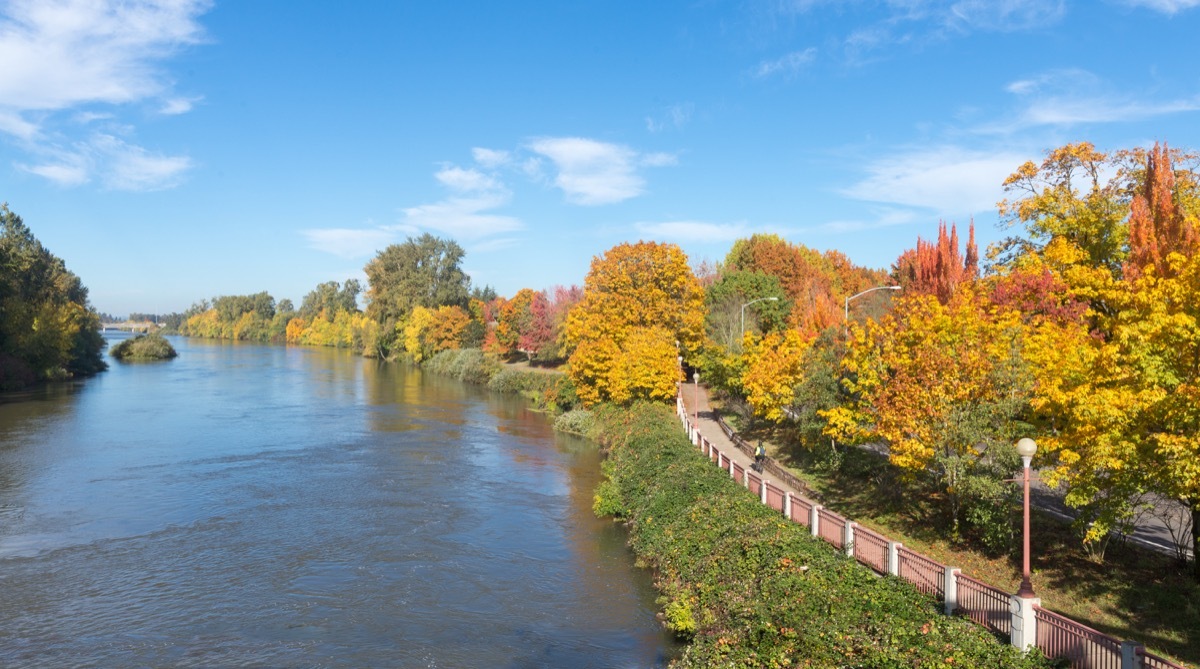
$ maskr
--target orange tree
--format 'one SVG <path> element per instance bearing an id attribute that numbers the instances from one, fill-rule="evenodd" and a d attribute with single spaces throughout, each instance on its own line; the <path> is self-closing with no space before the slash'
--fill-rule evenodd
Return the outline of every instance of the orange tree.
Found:
<path id="1" fill-rule="evenodd" d="M 667 399 L 673 396 L 679 376 L 676 355 L 692 356 L 700 349 L 704 326 L 704 292 L 689 267 L 686 255 L 676 245 L 651 242 L 622 243 L 594 259 L 586 279 L 582 299 L 568 314 L 563 334 L 564 349 L 570 352 L 568 373 L 577 387 L 580 399 L 589 405 L 605 401 L 623 403 L 638 399 Z"/>

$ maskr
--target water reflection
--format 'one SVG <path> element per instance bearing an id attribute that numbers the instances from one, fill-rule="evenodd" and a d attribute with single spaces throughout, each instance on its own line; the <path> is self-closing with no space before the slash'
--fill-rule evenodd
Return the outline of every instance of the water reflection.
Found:
<path id="1" fill-rule="evenodd" d="M 647 576 L 634 568 L 620 529 L 591 515 L 591 494 L 600 472 L 595 450 L 553 433 L 545 419 L 519 402 L 445 379 L 327 349 L 288 348 L 172 339 L 181 357 L 160 365 L 117 365 L 97 379 L 0 407 L 0 666 L 381 666 L 640 667 L 660 665 L 670 646 L 656 622 Z"/>

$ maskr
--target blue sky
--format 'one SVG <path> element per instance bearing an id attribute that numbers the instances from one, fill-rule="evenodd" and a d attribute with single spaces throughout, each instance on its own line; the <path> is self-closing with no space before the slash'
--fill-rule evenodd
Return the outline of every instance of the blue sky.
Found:
<path id="1" fill-rule="evenodd" d="M 361 269 L 379 249 L 425 231 L 460 242 L 473 281 L 509 296 L 521 288 L 581 283 L 592 257 L 621 242 L 643 239 L 678 243 L 693 260 L 721 260 L 735 239 L 767 231 L 817 249 L 840 249 L 861 265 L 886 267 L 918 238 L 935 236 L 938 222 L 975 223 L 981 245 L 1002 237 L 995 210 L 1003 179 L 1022 163 L 1065 143 L 1087 140 L 1106 151 L 1165 141 L 1178 148 L 1200 148 L 1200 70 L 1195 43 L 1200 30 L 1200 0 L 1098 0 L 1086 2 L 1015 0 L 806 0 L 747 2 L 350 2 L 151 0 L 0 0 L 0 196 L 84 282 L 97 309 L 115 314 L 181 311 L 205 297 L 263 291 L 297 302 L 320 282 L 363 277 Z"/>

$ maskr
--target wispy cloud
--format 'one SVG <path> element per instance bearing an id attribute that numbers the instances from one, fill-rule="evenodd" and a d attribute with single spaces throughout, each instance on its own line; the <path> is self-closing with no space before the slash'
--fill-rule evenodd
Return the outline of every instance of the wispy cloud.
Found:
<path id="1" fill-rule="evenodd" d="M 528 148 L 535 153 L 550 160 L 558 171 L 553 183 L 564 192 L 568 202 L 588 206 L 616 203 L 641 195 L 644 191 L 645 181 L 636 170 L 643 166 L 655 167 L 673 164 L 675 160 L 670 154 L 657 153 L 643 155 L 628 147 L 579 137 L 541 138 L 529 143 Z"/>
<path id="2" fill-rule="evenodd" d="M 496 150 L 485 148 L 476 147 L 472 149 L 473 157 L 476 163 L 485 168 L 492 169 L 509 164 L 512 160 L 511 152 L 504 150 Z"/>
<path id="3" fill-rule="evenodd" d="M 103 135 L 89 138 L 71 137 L 79 116 L 61 113 L 85 105 L 123 105 L 154 100 L 158 111 L 165 114 L 185 113 L 197 99 L 174 95 L 162 63 L 180 49 L 204 41 L 204 32 L 197 19 L 211 6 L 210 0 L 132 0 L 128 1 L 78 0 L 16 0 L 0 5 L 0 104 L 0 132 L 20 140 L 38 164 L 24 169 L 68 186 L 94 180 L 80 169 L 111 168 L 117 171 L 101 173 L 99 181 L 111 188 L 143 191 L 178 182 L 177 176 L 191 164 L 186 158 L 157 155 L 123 140 L 107 141 Z M 75 150 L 85 156 L 77 164 L 43 163 L 46 154 L 64 151 L 63 146 L 82 144 L 84 148 Z M 96 159 L 100 154 L 109 154 L 109 161 Z M 105 115 L 90 109 L 87 114 Z"/>
<path id="4" fill-rule="evenodd" d="M 1121 0 L 1121 4 L 1133 7 L 1139 7 L 1146 8 L 1169 15 L 1173 15 L 1180 12 L 1200 6 L 1200 0 Z"/>
<path id="5" fill-rule="evenodd" d="M 653 133 L 662 132 L 666 130 L 678 130 L 687 125 L 693 115 L 694 105 L 690 102 L 671 105 L 655 116 L 647 116 L 645 119 L 647 130 Z"/>
<path id="6" fill-rule="evenodd" d="M 845 196 L 860 200 L 916 207 L 946 216 L 969 215 L 992 210 L 1003 195 L 1001 183 L 1019 165 L 1035 155 L 1008 150 L 988 151 L 949 146 L 901 151 L 868 163 L 866 177 L 842 191 Z"/>
<path id="7" fill-rule="evenodd" d="M 63 186 L 78 186 L 92 181 L 92 174 L 98 175 L 101 183 L 106 189 L 128 191 L 149 191 L 162 190 L 177 185 L 183 173 L 192 167 L 192 160 L 185 156 L 173 156 L 154 153 L 112 135 L 97 133 L 67 149 L 51 146 L 41 147 L 36 151 L 40 159 L 34 164 L 17 163 L 17 167 L 26 172 L 40 176 Z"/>
<path id="8" fill-rule="evenodd" d="M 667 221 L 663 222 L 636 222 L 635 227 L 640 234 L 658 239 L 697 242 L 730 242 L 748 235 L 749 226 L 744 222 L 725 224 L 697 221 Z"/>
<path id="9" fill-rule="evenodd" d="M 1068 126 L 1089 123 L 1106 123 L 1135 121 L 1160 116 L 1200 110 L 1200 95 L 1155 100 L 1151 92 L 1133 92 L 1110 85 L 1089 71 L 1073 68 L 1051 70 L 1013 81 L 1004 88 L 1018 99 L 1017 110 L 1008 118 L 981 125 L 973 130 L 979 133 L 1001 133 L 1008 134 L 1040 126 Z"/>
<path id="10" fill-rule="evenodd" d="M 809 47 L 803 50 L 791 52 L 777 59 L 760 62 L 754 69 L 753 74 L 756 78 L 766 78 L 778 75 L 783 76 L 792 76 L 814 61 L 817 55 L 817 47 Z"/>
<path id="11" fill-rule="evenodd" d="M 382 228 L 364 229 L 332 228 L 328 229 L 313 229 L 301 230 L 300 234 L 307 239 L 310 248 L 348 259 L 356 259 L 370 256 L 394 241 L 399 235 L 397 231 Z"/>
<path id="12" fill-rule="evenodd" d="M 409 226 L 443 233 L 460 240 L 474 240 L 496 234 L 520 230 L 525 226 L 515 217 L 490 213 L 489 211 L 508 204 L 511 197 L 506 193 L 481 193 L 470 196 L 449 198 L 438 202 L 403 209 L 404 221 Z"/>

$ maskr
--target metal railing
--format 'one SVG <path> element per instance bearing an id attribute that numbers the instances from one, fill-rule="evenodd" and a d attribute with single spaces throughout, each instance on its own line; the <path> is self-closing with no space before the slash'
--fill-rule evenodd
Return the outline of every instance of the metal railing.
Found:
<path id="1" fill-rule="evenodd" d="M 1039 606 L 1034 606 L 1037 622 L 1037 646 L 1048 657 L 1067 660 L 1071 669 L 1121 669 L 1121 643 L 1113 638 Z"/>
<path id="2" fill-rule="evenodd" d="M 958 612 L 967 615 L 970 619 L 1002 637 L 1009 637 L 1012 631 L 1011 594 L 963 574 L 957 574 L 956 580 Z"/>
<path id="3" fill-rule="evenodd" d="M 877 532 L 855 525 L 851 550 L 855 559 L 882 574 L 891 573 L 907 581 L 919 590 L 944 601 L 947 593 L 947 576 L 953 578 L 954 600 L 946 604 L 1000 637 L 1012 635 L 1013 617 L 1011 606 L 1013 595 L 963 574 L 899 544 L 894 544 Z M 1065 659 L 1072 669 L 1187 669 L 1184 665 L 1174 663 L 1129 642 L 1125 643 L 1039 606 L 1035 606 L 1036 645 L 1047 657 Z M 846 519 L 799 494 L 788 495 L 758 474 L 746 472 L 746 468 L 698 434 L 681 400 L 677 400 L 677 413 L 689 435 L 715 464 L 761 499 L 773 509 L 787 514 L 793 522 L 810 528 L 813 508 L 817 508 L 818 536 L 838 549 L 846 550 Z M 801 493 L 809 491 L 804 483 L 769 458 L 764 462 L 765 470 L 785 485 Z M 714 410 L 719 426 L 739 450 L 749 457 L 753 457 L 753 448 L 736 434 Z"/>
<path id="4" fill-rule="evenodd" d="M 860 562 L 870 567 L 877 572 L 888 574 L 888 546 L 889 542 L 886 537 L 866 528 L 860 526 L 855 529 L 854 557 Z"/>

